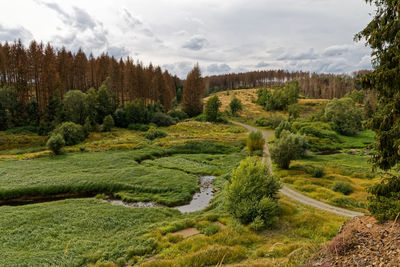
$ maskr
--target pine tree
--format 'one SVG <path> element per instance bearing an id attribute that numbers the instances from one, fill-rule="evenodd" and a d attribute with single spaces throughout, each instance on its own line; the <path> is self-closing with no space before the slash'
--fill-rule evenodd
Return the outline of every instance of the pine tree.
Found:
<path id="1" fill-rule="evenodd" d="M 187 76 L 184 86 L 182 100 L 183 109 L 188 115 L 192 117 L 202 113 L 203 107 L 202 97 L 204 93 L 205 89 L 205 85 L 201 75 L 200 69 L 198 63 Z"/>

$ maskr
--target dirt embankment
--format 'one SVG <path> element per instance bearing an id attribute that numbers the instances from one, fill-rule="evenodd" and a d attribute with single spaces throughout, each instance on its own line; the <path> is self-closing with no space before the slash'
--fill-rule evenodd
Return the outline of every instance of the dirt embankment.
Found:
<path id="1" fill-rule="evenodd" d="M 338 235 L 327 245 L 320 250 L 309 262 L 306 266 L 322 266 L 324 267 L 337 266 L 400 266 L 400 223 L 391 221 L 383 224 L 378 224 L 376 220 L 372 217 L 364 216 L 346 222 L 341 228 Z"/>

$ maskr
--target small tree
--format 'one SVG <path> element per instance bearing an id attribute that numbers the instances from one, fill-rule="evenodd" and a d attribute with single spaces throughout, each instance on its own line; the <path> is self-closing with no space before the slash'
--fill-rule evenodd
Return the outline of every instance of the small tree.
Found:
<path id="1" fill-rule="evenodd" d="M 114 120 L 111 115 L 108 115 L 104 118 L 103 123 L 103 131 L 108 132 L 109 130 L 110 132 L 113 126 L 114 128 Z"/>
<path id="2" fill-rule="evenodd" d="M 215 95 L 209 99 L 206 104 L 205 112 L 206 120 L 210 122 L 217 122 L 218 120 L 218 115 L 219 109 L 221 105 L 221 100 L 220 102 L 219 98 Z"/>
<path id="3" fill-rule="evenodd" d="M 277 139 L 280 138 L 281 133 L 285 130 L 290 131 L 291 131 L 292 126 L 290 122 L 286 120 L 285 120 L 281 122 L 275 130 L 275 136 Z"/>
<path id="4" fill-rule="evenodd" d="M 249 152 L 251 153 L 258 150 L 263 150 L 263 149 L 265 142 L 265 141 L 261 132 L 259 131 L 255 132 L 253 131 L 248 135 L 247 142 L 247 147 Z"/>
<path id="5" fill-rule="evenodd" d="M 280 138 L 276 140 L 274 145 L 271 147 L 270 151 L 272 160 L 282 169 L 288 169 L 290 164 L 291 160 L 298 159 L 304 155 L 307 147 L 307 142 L 304 136 L 296 134 L 291 133 L 285 129 L 281 134 Z"/>
<path id="6" fill-rule="evenodd" d="M 265 227 L 272 225 L 276 219 L 278 209 L 277 204 L 277 193 L 281 186 L 279 180 L 273 176 L 267 166 L 265 165 L 258 159 L 249 157 L 241 162 L 239 167 L 232 172 L 232 176 L 226 189 L 226 205 L 229 212 L 241 222 L 246 224 L 254 222 Z"/>
<path id="7" fill-rule="evenodd" d="M 292 104 L 288 106 L 288 110 L 289 118 L 290 121 L 297 119 L 300 115 L 300 109 L 298 104 L 296 103 L 297 104 Z"/>
<path id="8" fill-rule="evenodd" d="M 85 133 L 83 128 L 81 125 L 73 123 L 74 122 L 65 122 L 57 127 L 53 132 L 53 134 L 60 134 L 63 138 L 66 146 L 74 145 L 79 143 L 85 139 Z"/>
<path id="9" fill-rule="evenodd" d="M 66 119 L 68 121 L 83 125 L 87 116 L 86 94 L 79 90 L 71 90 L 66 93 L 66 94 L 63 100 L 63 103 Z"/>
<path id="10" fill-rule="evenodd" d="M 238 112 L 243 110 L 242 102 L 235 96 L 234 96 L 231 101 L 229 105 L 231 113 L 234 116 L 236 116 Z"/>
<path id="11" fill-rule="evenodd" d="M 182 99 L 182 106 L 184 111 L 191 117 L 196 116 L 203 112 L 203 108 L 202 97 L 205 90 L 205 85 L 201 75 L 200 69 L 197 64 L 189 74 L 188 74 L 184 85 Z"/>
<path id="12" fill-rule="evenodd" d="M 47 147 L 56 155 L 60 154 L 61 148 L 66 145 L 65 144 L 64 138 L 60 135 L 62 134 L 54 134 L 48 139 L 47 143 Z"/>

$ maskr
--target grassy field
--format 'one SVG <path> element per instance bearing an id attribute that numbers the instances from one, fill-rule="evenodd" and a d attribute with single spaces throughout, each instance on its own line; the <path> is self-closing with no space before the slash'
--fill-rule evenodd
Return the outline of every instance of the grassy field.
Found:
<path id="1" fill-rule="evenodd" d="M 284 183 L 296 190 L 301 192 L 310 197 L 333 205 L 355 210 L 366 212 L 367 192 L 367 188 L 377 181 L 379 174 L 371 171 L 372 166 L 369 162 L 369 156 L 340 153 L 329 155 L 311 155 L 304 159 L 294 161 L 289 170 L 276 170 Z M 333 191 L 332 187 L 335 182 L 344 182 L 349 183 L 354 190 L 354 192 L 348 195 Z M 320 178 L 314 178 L 307 170 L 310 166 L 323 168 L 325 175 Z"/>

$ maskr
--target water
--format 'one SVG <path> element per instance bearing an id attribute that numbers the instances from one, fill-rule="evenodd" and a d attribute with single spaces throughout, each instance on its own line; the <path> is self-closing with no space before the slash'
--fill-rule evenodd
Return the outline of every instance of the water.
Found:
<path id="1" fill-rule="evenodd" d="M 190 203 L 186 205 L 174 207 L 177 209 L 181 212 L 184 213 L 188 213 L 201 210 L 207 207 L 209 204 L 214 195 L 213 190 L 213 181 L 215 177 L 216 176 L 200 176 L 199 178 L 200 192 L 195 193 Z"/>

